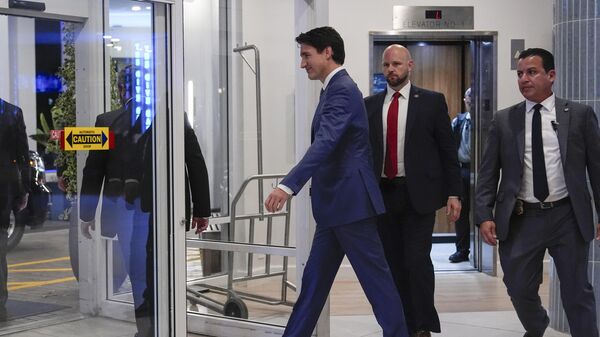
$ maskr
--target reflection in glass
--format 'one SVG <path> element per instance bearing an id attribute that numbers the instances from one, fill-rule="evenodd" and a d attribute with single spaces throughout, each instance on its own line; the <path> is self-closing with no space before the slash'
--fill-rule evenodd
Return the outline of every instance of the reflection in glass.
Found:
<path id="1" fill-rule="evenodd" d="M 81 194 L 81 218 L 84 224 L 94 222 L 96 207 L 100 201 L 100 231 L 105 245 L 107 274 L 106 290 L 108 302 L 103 302 L 105 309 L 110 309 L 110 301 L 134 303 L 127 317 L 135 316 L 138 337 L 154 336 L 154 293 L 152 286 L 154 265 L 153 254 L 147 248 L 153 246 L 150 221 L 152 210 L 144 199 L 152 198 L 152 173 L 149 169 L 152 165 L 152 139 L 151 126 L 154 120 L 156 107 L 155 64 L 153 37 L 152 5 L 141 9 L 138 1 L 110 0 L 108 4 L 108 21 L 102 38 L 105 49 L 106 82 L 109 95 L 106 101 L 110 102 L 106 112 L 97 116 L 95 126 L 109 127 L 111 135 L 111 149 L 107 151 L 90 151 L 83 170 Z M 111 310 L 105 310 L 107 315 L 113 315 Z M 124 318 L 117 313 L 114 318 Z"/>

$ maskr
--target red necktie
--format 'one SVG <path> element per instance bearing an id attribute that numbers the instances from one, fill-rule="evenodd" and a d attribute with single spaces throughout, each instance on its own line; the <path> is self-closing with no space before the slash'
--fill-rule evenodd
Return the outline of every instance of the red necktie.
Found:
<path id="1" fill-rule="evenodd" d="M 396 177 L 398 170 L 397 165 L 398 148 L 397 150 L 398 140 L 397 134 L 398 130 L 398 117 L 399 103 L 398 99 L 401 93 L 395 92 L 391 103 L 388 110 L 387 121 L 386 151 L 385 160 L 385 165 L 384 174 L 390 179 Z"/>

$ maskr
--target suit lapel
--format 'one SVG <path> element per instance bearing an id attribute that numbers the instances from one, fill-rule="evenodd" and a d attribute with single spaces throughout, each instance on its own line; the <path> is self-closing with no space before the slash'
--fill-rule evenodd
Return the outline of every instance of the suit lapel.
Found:
<path id="1" fill-rule="evenodd" d="M 347 72 L 344 68 L 338 72 L 332 77 L 324 91 L 322 91 L 320 95 L 319 102 L 315 111 L 311 127 L 311 144 L 314 140 L 314 137 L 317 132 L 319 127 L 319 123 L 322 109 L 326 101 L 327 89 L 331 87 L 335 81 L 339 80 L 342 76 L 348 76 Z"/>
<path id="2" fill-rule="evenodd" d="M 414 128 L 413 126 L 417 115 L 418 115 L 418 111 L 417 106 L 419 106 L 420 94 L 420 89 L 411 84 L 410 94 L 409 95 L 408 101 L 407 116 L 405 134 L 405 148 L 411 133 Z"/>
<path id="3" fill-rule="evenodd" d="M 517 144 L 517 151 L 520 162 L 521 167 L 525 166 L 524 165 L 524 158 L 525 136 L 525 118 L 526 114 L 525 109 L 526 106 L 524 101 L 511 110 L 512 117 L 509 119 L 512 125 L 511 124 L 512 131 L 513 129 L 516 136 Z"/>
<path id="4" fill-rule="evenodd" d="M 568 103 L 567 101 L 556 97 L 555 102 L 555 108 L 556 116 L 558 127 L 557 131 L 562 162 L 564 167 L 567 156 L 567 142 L 568 138 L 569 126 L 570 119 Z"/>
<path id="5" fill-rule="evenodd" d="M 379 150 L 381 154 L 382 159 L 385 153 L 383 137 L 383 113 L 382 108 L 385 102 L 386 92 L 385 90 L 375 96 L 376 101 L 373 106 L 380 107 L 373 112 L 375 115 L 375 123 L 371 123 L 374 129 L 369 131 L 375 135 L 382 135 L 379 137 L 377 137 L 376 141 L 377 147 L 372 151 Z"/>

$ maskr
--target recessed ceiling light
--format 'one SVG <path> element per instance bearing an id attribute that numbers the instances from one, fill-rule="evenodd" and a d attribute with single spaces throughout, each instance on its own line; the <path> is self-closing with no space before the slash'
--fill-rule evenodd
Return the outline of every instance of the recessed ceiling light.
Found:
<path id="1" fill-rule="evenodd" d="M 145 6 L 146 10 L 150 10 L 153 8 L 150 6 L 146 6 L 146 8 Z"/>
<path id="2" fill-rule="evenodd" d="M 113 47 L 113 43 L 107 43 L 106 46 L 109 47 Z"/>
<path id="3" fill-rule="evenodd" d="M 141 10 L 141 6 L 135 5 L 136 6 L 132 6 L 131 9 L 133 11 L 139 11 Z"/>
<path id="4" fill-rule="evenodd" d="M 110 35 L 105 35 L 104 34 L 103 39 L 110 39 L 113 37 Z"/>
<path id="5" fill-rule="evenodd" d="M 111 38 L 111 42 L 118 42 L 121 40 L 118 38 Z"/>

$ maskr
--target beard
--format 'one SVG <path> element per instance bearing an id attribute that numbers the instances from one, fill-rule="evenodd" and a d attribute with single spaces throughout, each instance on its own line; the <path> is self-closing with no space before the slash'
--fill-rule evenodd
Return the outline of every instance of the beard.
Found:
<path id="1" fill-rule="evenodd" d="M 386 80 L 390 87 L 397 87 L 403 83 L 405 83 L 406 82 L 408 78 L 408 74 L 406 74 L 406 75 L 402 77 L 397 76 L 386 76 Z"/>

